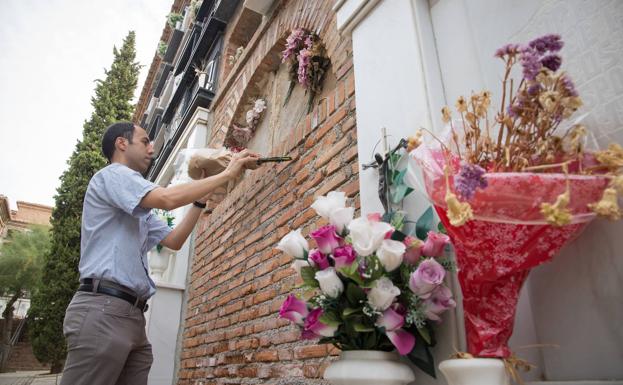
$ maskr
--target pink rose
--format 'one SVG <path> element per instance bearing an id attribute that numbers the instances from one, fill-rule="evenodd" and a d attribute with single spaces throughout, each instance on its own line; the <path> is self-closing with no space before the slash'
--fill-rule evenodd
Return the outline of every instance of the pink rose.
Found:
<path id="1" fill-rule="evenodd" d="M 416 238 L 411 236 L 407 236 L 404 241 L 403 241 L 407 248 L 404 255 L 404 259 L 405 263 L 412 265 L 417 265 L 422 254 L 422 248 L 423 242 Z"/>
<path id="2" fill-rule="evenodd" d="M 287 319 L 300 325 L 304 325 L 303 319 L 308 316 L 309 313 L 306 302 L 299 299 L 293 294 L 290 294 L 286 299 L 282 305 L 279 312 L 279 317 Z"/>
<path id="3" fill-rule="evenodd" d="M 429 298 L 424 301 L 425 311 L 426 317 L 431 320 L 439 322 L 442 319 L 438 316 L 447 310 L 456 306 L 456 302 L 453 300 L 451 291 L 448 287 L 441 285 L 434 290 Z"/>
<path id="4" fill-rule="evenodd" d="M 427 238 L 424 243 L 422 247 L 422 254 L 428 257 L 437 257 L 442 255 L 444 251 L 445 245 L 449 243 L 449 237 L 445 234 L 429 231 L 427 234 Z"/>
<path id="5" fill-rule="evenodd" d="M 389 339 L 401 355 L 405 355 L 411 352 L 415 344 L 415 337 L 410 333 L 402 329 L 405 319 L 404 309 L 399 306 L 392 305 L 392 307 L 386 309 L 378 319 L 376 325 L 385 329 L 385 333 Z"/>
<path id="6" fill-rule="evenodd" d="M 367 214 L 367 219 L 371 222 L 380 222 L 382 217 L 381 218 L 381 214 L 377 212 L 378 213 L 371 213 Z"/>
<path id="7" fill-rule="evenodd" d="M 337 269 L 344 266 L 350 266 L 356 259 L 356 254 L 353 248 L 349 244 L 341 247 L 336 248 L 333 252 L 333 258 L 335 262 L 335 268 Z"/>
<path id="8" fill-rule="evenodd" d="M 327 256 L 325 255 L 317 249 L 313 249 L 309 254 L 309 258 L 318 269 L 323 270 L 329 267 L 330 267 L 329 261 Z"/>
<path id="9" fill-rule="evenodd" d="M 434 258 L 428 258 L 420 263 L 416 271 L 413 272 L 410 277 L 409 286 L 413 293 L 424 299 L 428 298 L 436 287 L 441 284 L 445 276 L 445 270 Z"/>
<path id="10" fill-rule="evenodd" d="M 331 254 L 335 248 L 339 247 L 340 240 L 342 239 L 337 236 L 335 226 L 331 225 L 327 225 L 319 228 L 310 234 L 312 238 L 316 241 L 319 250 L 324 254 Z"/>
<path id="11" fill-rule="evenodd" d="M 323 323 L 318 319 L 323 315 L 323 311 L 320 307 L 312 310 L 306 318 L 304 324 L 304 331 L 302 335 L 304 339 L 307 339 L 313 335 L 327 337 L 332 337 L 337 329 L 337 326 L 330 326 Z"/>

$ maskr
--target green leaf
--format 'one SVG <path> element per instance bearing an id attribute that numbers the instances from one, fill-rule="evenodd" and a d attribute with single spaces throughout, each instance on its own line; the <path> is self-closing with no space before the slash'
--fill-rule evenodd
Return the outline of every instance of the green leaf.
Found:
<path id="1" fill-rule="evenodd" d="M 447 231 L 445 227 L 442 222 L 439 222 L 437 228 L 438 228 L 438 232 L 443 233 L 441 234 L 446 234 L 447 236 Z"/>
<path id="2" fill-rule="evenodd" d="M 358 307 L 368 298 L 362 288 L 352 283 L 348 283 L 346 290 L 346 297 L 351 306 Z"/>
<path id="3" fill-rule="evenodd" d="M 402 185 L 403 183 L 403 181 L 407 171 L 407 169 L 406 168 L 394 174 L 393 183 L 397 185 Z"/>
<path id="4" fill-rule="evenodd" d="M 403 211 L 392 212 L 391 220 L 390 223 L 394 228 L 395 229 L 400 231 L 404 228 L 405 212 Z"/>
<path id="5" fill-rule="evenodd" d="M 428 346 L 424 343 L 416 342 L 414 348 L 407 356 L 411 362 L 417 366 L 420 369 L 432 377 L 436 379 L 435 364 L 434 359 L 430 350 Z"/>
<path id="6" fill-rule="evenodd" d="M 424 240 L 426 239 L 428 231 L 431 231 L 434 227 L 434 219 L 433 210 L 430 206 L 418 219 L 416 223 L 416 235 L 418 239 Z"/>
<path id="7" fill-rule="evenodd" d="M 406 237 L 406 234 L 405 234 L 400 231 L 397 230 L 393 232 L 391 238 L 393 240 L 402 242 Z"/>
<path id="8" fill-rule="evenodd" d="M 403 183 L 397 185 L 392 193 L 392 203 L 397 204 L 398 204 L 403 200 L 406 195 L 409 188 L 408 186 Z"/>
<path id="9" fill-rule="evenodd" d="M 323 313 L 321 317 L 319 317 L 319 320 L 323 323 L 329 326 L 339 326 L 342 322 L 338 315 L 332 311 L 328 311 Z"/>
<path id="10" fill-rule="evenodd" d="M 368 350 L 369 350 L 373 349 L 377 347 L 378 339 L 378 334 L 376 333 L 366 333 L 366 335 L 364 341 L 364 348 Z"/>
<path id="11" fill-rule="evenodd" d="M 301 276 L 305 284 L 309 287 L 316 288 L 314 287 L 319 287 L 319 283 L 315 278 L 316 269 L 310 266 L 306 266 L 301 268 Z"/>
<path id="12" fill-rule="evenodd" d="M 359 323 L 355 323 L 353 326 L 354 330 L 357 332 L 362 333 L 367 332 L 371 332 L 375 331 L 375 328 L 373 327 L 367 326 L 363 324 Z"/>
<path id="13" fill-rule="evenodd" d="M 359 314 L 363 312 L 363 309 L 361 308 L 355 308 L 347 307 L 349 308 L 345 308 L 342 313 L 343 318 L 346 318 L 353 315 Z"/>
<path id="14" fill-rule="evenodd" d="M 342 274 L 344 276 L 354 281 L 358 284 L 361 285 L 364 283 L 361 277 L 359 276 L 358 269 L 359 266 L 357 262 L 353 262 L 350 266 L 346 266 L 338 269 L 338 272 Z"/>
<path id="15" fill-rule="evenodd" d="M 424 327 L 422 328 L 417 328 L 418 332 L 423 339 L 430 345 L 431 343 L 431 337 L 429 331 Z"/>

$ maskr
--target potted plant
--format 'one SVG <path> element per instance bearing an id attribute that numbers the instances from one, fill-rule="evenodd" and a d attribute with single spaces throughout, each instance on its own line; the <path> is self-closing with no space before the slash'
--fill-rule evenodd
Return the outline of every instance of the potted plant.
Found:
<path id="1" fill-rule="evenodd" d="M 443 284 L 446 273 L 453 265 L 444 252 L 449 239 L 446 235 L 421 228 L 420 237 L 404 234 L 404 213 L 388 212 L 384 215 L 373 214 L 353 219 L 355 208 L 346 206 L 345 193 L 335 191 L 317 198 L 311 207 L 328 223 L 309 233 L 317 246 L 311 250 L 300 229 L 289 233 L 279 243 L 277 248 L 294 257 L 293 267 L 303 280 L 302 295 L 290 294 L 281 307 L 280 316 L 300 326 L 302 339 L 320 339 L 320 343 L 331 343 L 342 351 L 341 358 L 326 369 L 324 377 L 334 384 L 407 384 L 415 379 L 409 367 L 398 360 L 398 355 L 409 357 L 417 365 L 434 376 L 434 368 L 429 348 L 435 344 L 434 323 L 441 322 L 441 316 L 446 310 L 455 306 L 451 291 Z"/>
<path id="2" fill-rule="evenodd" d="M 449 107 L 442 109 L 443 120 L 448 126 L 447 134 L 434 136 L 411 153 L 410 184 L 415 188 L 417 184 L 416 169 L 422 171 L 425 192 L 434 205 L 456 251 L 459 281 L 462 289 L 468 353 L 462 357 L 479 359 L 445 361 L 440 366 L 451 384 L 460 378 L 463 384 L 506 383 L 505 366 L 514 377 L 520 363 L 508 348 L 520 289 L 532 268 L 553 258 L 563 246 L 574 239 L 597 214 L 618 220 L 621 216 L 616 195 L 623 193 L 623 147 L 613 143 L 604 151 L 590 150 L 585 146 L 586 128 L 579 124 L 564 123 L 583 104 L 569 75 L 560 70 L 562 41 L 559 35 L 545 35 L 525 44 L 507 44 L 494 54 L 505 62 L 499 111 L 490 113 L 491 95 L 487 90 L 456 101 L 457 118 L 453 121 Z M 522 80 L 514 83 L 511 78 L 513 66 L 521 64 Z M 497 370 L 494 381 L 482 380 L 491 373 Z M 473 382 L 466 381 L 468 373 L 474 373 Z"/>

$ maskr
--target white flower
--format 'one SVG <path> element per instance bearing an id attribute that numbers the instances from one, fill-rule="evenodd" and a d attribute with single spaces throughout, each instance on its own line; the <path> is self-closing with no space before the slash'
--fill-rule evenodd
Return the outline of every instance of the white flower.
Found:
<path id="1" fill-rule="evenodd" d="M 346 203 L 346 197 L 344 192 L 333 191 L 328 193 L 326 197 L 322 196 L 317 197 L 315 201 L 311 206 L 316 212 L 320 216 L 326 219 L 330 219 L 330 216 L 333 211 L 344 208 Z"/>
<path id="2" fill-rule="evenodd" d="M 387 233 L 393 229 L 391 225 L 385 222 L 369 221 L 367 218 L 361 217 L 350 222 L 348 227 L 354 248 L 359 255 L 364 257 L 372 254 L 380 247 Z"/>
<path id="3" fill-rule="evenodd" d="M 378 311 L 384 311 L 391 306 L 394 300 L 400 293 L 400 289 L 394 286 L 391 280 L 386 277 L 382 277 L 373 283 L 371 290 L 367 293 L 368 301 L 372 308 Z"/>
<path id="4" fill-rule="evenodd" d="M 305 252 L 309 250 L 308 242 L 302 235 L 300 229 L 288 233 L 284 238 L 281 239 L 276 248 L 295 258 L 299 259 L 303 259 Z"/>
<path id="5" fill-rule="evenodd" d="M 331 267 L 326 269 L 315 272 L 315 278 L 319 283 L 321 291 L 326 295 L 332 298 L 337 298 L 343 292 L 344 288 L 343 284 L 333 267 Z"/>
<path id="6" fill-rule="evenodd" d="M 405 243 L 389 239 L 385 239 L 376 253 L 381 263 L 384 267 L 387 272 L 391 272 L 397 268 L 401 265 L 406 248 Z"/>
<path id="7" fill-rule="evenodd" d="M 253 122 L 256 117 L 254 110 L 248 110 L 246 114 L 246 122 L 248 125 L 252 125 Z"/>
<path id="8" fill-rule="evenodd" d="M 343 231 L 345 226 L 352 221 L 355 209 L 352 207 L 347 207 L 343 208 L 338 208 L 334 210 L 330 213 L 329 218 L 329 222 L 336 227 L 337 234 L 341 234 Z"/>
<path id="9" fill-rule="evenodd" d="M 295 259 L 293 263 L 291 264 L 291 268 L 295 270 L 300 277 L 301 274 L 301 269 L 304 267 L 309 267 L 310 265 L 311 264 L 302 259 Z"/>
<path id="10" fill-rule="evenodd" d="M 266 109 L 266 101 L 263 99 L 257 99 L 254 104 L 253 110 L 258 113 L 258 115 Z"/>

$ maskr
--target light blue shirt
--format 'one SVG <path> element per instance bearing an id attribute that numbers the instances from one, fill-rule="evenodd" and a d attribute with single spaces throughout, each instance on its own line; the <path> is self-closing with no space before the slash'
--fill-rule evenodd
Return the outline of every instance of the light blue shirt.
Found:
<path id="1" fill-rule="evenodd" d="M 143 178 L 141 174 L 119 163 L 114 163 L 97 172 L 90 181 L 84 198 L 81 235 L 81 256 L 79 265 L 80 279 L 93 278 L 109 280 L 133 290 L 140 298 L 147 299 L 155 293 L 155 285 L 148 273 L 147 252 L 165 238 L 171 230 L 166 223 L 148 209 L 139 206 L 141 199 L 149 192 L 159 186 Z"/>

